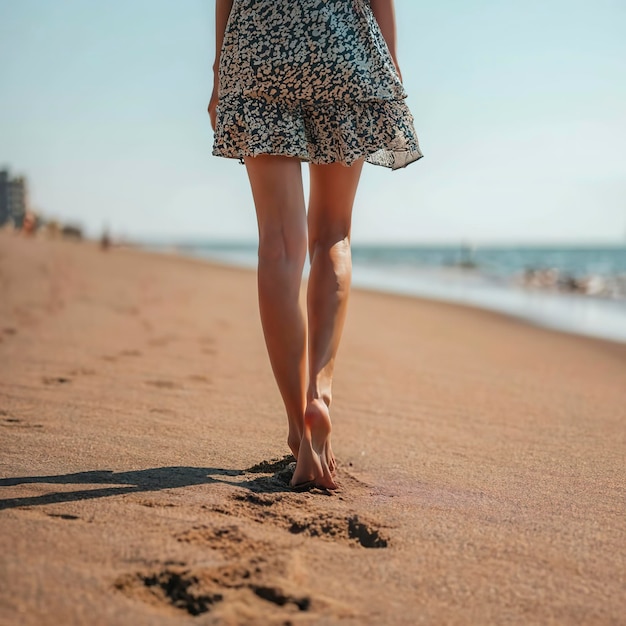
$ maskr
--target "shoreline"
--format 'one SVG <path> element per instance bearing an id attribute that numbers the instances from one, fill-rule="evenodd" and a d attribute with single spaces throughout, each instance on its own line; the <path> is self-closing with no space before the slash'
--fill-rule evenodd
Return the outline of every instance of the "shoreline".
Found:
<path id="1" fill-rule="evenodd" d="M 95 243 L 0 237 L 0 526 L 0 623 L 40 626 L 66 624 L 173 626 L 182 623 L 260 624 L 414 625 L 416 618 L 427 624 L 526 623 L 616 624 L 626 612 L 622 588 L 626 507 L 622 498 L 626 371 L 626 345 L 538 328 L 503 315 L 472 307 L 354 289 L 338 358 L 333 399 L 333 447 L 339 463 L 337 492 L 293 492 L 288 486 L 287 423 L 268 360 L 258 317 L 254 272 L 130 247 L 100 251 Z"/>
<path id="2" fill-rule="evenodd" d="M 443 276 L 450 268 L 430 268 L 414 271 L 416 275 L 426 276 L 427 280 L 419 286 L 402 279 L 389 285 L 389 277 L 385 270 L 371 271 L 357 265 L 353 270 L 352 290 L 356 290 L 393 296 L 399 296 L 469 308 L 505 316 L 529 325 L 575 336 L 622 344 L 626 344 L 626 303 L 582 295 L 535 291 L 511 286 L 497 288 L 492 286 L 496 291 L 490 293 L 489 288 L 481 295 L 464 286 L 455 294 L 437 285 L 437 276 Z M 226 268 L 237 268 L 252 271 L 256 270 L 255 260 L 246 256 L 219 253 L 201 254 L 187 251 L 178 247 L 154 247 L 138 244 L 137 248 L 157 254 L 161 253 L 202 261 Z M 589 318 L 593 318 L 593 326 L 586 324 Z M 305 281 L 308 269 L 305 265 Z"/>

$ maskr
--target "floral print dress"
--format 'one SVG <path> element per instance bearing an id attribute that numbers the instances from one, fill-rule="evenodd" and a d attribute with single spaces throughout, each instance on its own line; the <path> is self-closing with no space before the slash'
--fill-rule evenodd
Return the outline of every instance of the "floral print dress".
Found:
<path id="1" fill-rule="evenodd" d="M 348 165 L 362 158 L 371 163 L 396 169 L 422 158 L 410 111 L 404 101 L 406 94 L 386 44 L 367 0 L 234 0 L 224 38 L 219 67 L 219 95 L 213 155 L 234 158 L 264 154 L 291 156 L 319 164 L 339 162 Z"/>

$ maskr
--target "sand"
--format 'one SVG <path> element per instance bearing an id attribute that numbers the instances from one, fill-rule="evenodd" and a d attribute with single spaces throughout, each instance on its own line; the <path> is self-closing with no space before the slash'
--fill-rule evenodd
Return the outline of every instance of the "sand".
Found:
<path id="1" fill-rule="evenodd" d="M 67 624 L 623 624 L 626 620 L 626 345 L 563 334 L 469 307 L 354 291 L 338 361 L 333 409 L 339 491 L 291 492 L 285 418 L 266 356 L 257 313 L 255 273 L 127 248 L 102 252 L 94 243 L 29 239 L 0 232 L 0 624 Z"/>

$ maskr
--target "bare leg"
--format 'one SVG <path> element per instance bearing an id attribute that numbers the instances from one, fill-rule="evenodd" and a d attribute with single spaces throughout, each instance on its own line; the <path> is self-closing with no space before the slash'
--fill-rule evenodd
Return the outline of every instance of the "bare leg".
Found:
<path id="1" fill-rule="evenodd" d="M 340 164 L 310 166 L 311 187 L 308 218 L 311 267 L 307 293 L 309 369 L 309 385 L 307 391 L 307 403 L 304 415 L 304 428 L 292 484 L 296 485 L 311 481 L 320 486 L 331 488 L 337 487 L 332 475 L 335 463 L 330 443 L 331 425 L 329 410 L 332 397 L 332 382 L 335 360 L 344 324 L 351 281 L 350 233 L 352 209 L 363 163 L 361 160 L 348 168 Z"/>
<path id="2" fill-rule="evenodd" d="M 305 408 L 306 342 L 305 320 L 299 304 L 299 295 L 307 243 L 307 226 L 300 163 L 296 158 L 262 155 L 254 158 L 246 158 L 245 162 L 255 203 L 259 231 L 258 290 L 261 321 L 272 368 L 286 409 L 289 425 L 288 444 L 294 455 L 298 459 L 300 442 L 303 434 L 303 417 Z"/>

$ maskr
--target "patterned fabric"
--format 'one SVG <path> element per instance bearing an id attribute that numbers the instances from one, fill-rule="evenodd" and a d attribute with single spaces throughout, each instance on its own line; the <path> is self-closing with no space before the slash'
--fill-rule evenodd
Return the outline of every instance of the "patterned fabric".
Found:
<path id="1" fill-rule="evenodd" d="M 315 163 L 339 162 L 349 165 L 362 157 L 371 163 L 397 169 L 422 157 L 410 112 L 404 101 L 407 95 L 399 78 L 389 51 L 367 0 L 234 0 L 225 34 L 219 69 L 219 98 L 213 155 L 234 158 L 267 154 L 292 156 Z"/>

